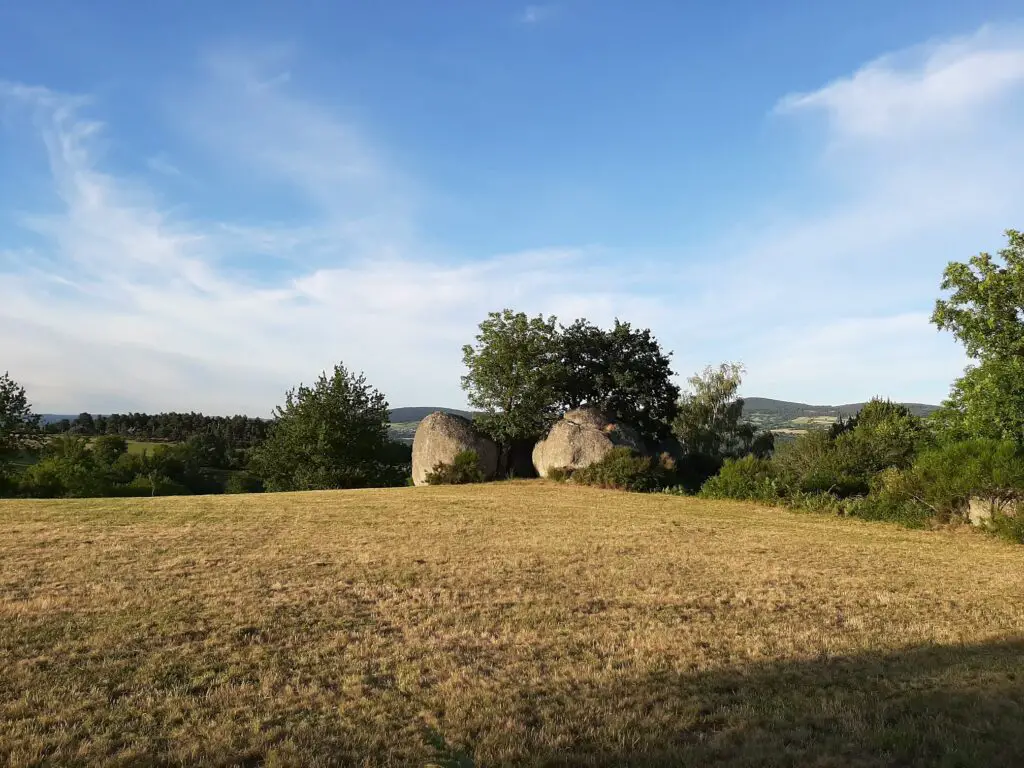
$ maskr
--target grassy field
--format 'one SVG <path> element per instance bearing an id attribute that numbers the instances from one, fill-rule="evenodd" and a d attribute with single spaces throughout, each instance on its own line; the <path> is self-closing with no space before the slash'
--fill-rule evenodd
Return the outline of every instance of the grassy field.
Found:
<path id="1" fill-rule="evenodd" d="M 476 486 L 273 495 L 0 503 L 0 765 L 581 765 L 1024 766 L 1024 549 L 969 531 L 915 531 L 732 503 L 608 492 L 533 481 Z"/>

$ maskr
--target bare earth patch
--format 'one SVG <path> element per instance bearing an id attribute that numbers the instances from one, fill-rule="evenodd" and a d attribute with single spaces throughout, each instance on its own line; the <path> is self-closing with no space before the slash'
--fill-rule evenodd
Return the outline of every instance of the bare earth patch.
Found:
<path id="1" fill-rule="evenodd" d="M 1024 549 L 970 532 L 919 532 L 734 503 L 615 493 L 533 481 L 476 486 L 271 495 L 0 503 L 0 765 L 680 765 L 1024 765 Z"/>

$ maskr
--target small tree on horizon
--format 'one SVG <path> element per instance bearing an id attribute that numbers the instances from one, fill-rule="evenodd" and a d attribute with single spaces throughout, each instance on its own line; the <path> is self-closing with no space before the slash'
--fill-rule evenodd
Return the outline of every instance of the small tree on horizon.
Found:
<path id="1" fill-rule="evenodd" d="M 25 388 L 12 379 L 7 371 L 0 375 L 0 474 L 4 473 L 10 463 L 18 454 L 35 446 L 35 440 L 39 433 L 40 416 L 34 414 L 28 400 Z"/>
<path id="2" fill-rule="evenodd" d="M 635 329 L 628 323 L 616 319 L 612 328 L 605 330 L 579 318 L 572 325 L 562 327 L 560 336 L 561 378 L 558 383 L 559 400 L 564 409 L 572 409 L 587 405 L 595 407 L 607 416 L 634 427 L 646 441 L 655 443 L 669 436 L 672 422 L 676 415 L 680 390 L 673 380 L 674 374 L 671 368 L 671 352 L 665 352 L 649 329 Z"/>
<path id="3" fill-rule="evenodd" d="M 276 409 L 274 422 L 267 440 L 253 450 L 250 469 L 263 480 L 268 491 L 334 489 L 396 485 L 403 484 L 406 475 L 405 468 L 394 464 L 395 454 L 388 437 L 389 409 L 385 396 L 366 382 L 365 376 L 350 373 L 339 363 L 330 375 L 323 372 L 312 387 L 301 385 L 286 393 L 285 404 Z"/>
<path id="4" fill-rule="evenodd" d="M 717 458 L 738 457 L 750 454 L 765 458 L 774 447 L 774 438 L 771 432 L 759 432 L 754 424 L 742 420 L 744 400 L 737 395 L 745 370 L 741 363 L 723 363 L 716 368 L 711 366 L 688 378 L 689 388 L 680 399 L 678 413 L 673 423 L 673 431 L 685 451 Z"/>
<path id="5" fill-rule="evenodd" d="M 515 442 L 535 439 L 542 434 L 558 416 L 559 347 L 556 318 L 529 317 L 524 313 L 505 309 L 501 312 L 491 312 L 480 325 L 474 344 L 463 346 L 463 359 L 467 372 L 462 378 L 462 385 L 471 406 L 481 411 L 476 420 L 479 426 L 505 449 Z"/>

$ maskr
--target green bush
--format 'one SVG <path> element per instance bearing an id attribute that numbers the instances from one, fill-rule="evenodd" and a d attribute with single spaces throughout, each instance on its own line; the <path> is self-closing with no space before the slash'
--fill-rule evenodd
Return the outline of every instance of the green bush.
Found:
<path id="1" fill-rule="evenodd" d="M 572 476 L 573 470 L 567 467 L 555 467 L 548 470 L 547 479 L 559 482 L 567 482 Z"/>
<path id="2" fill-rule="evenodd" d="M 78 456 L 55 453 L 47 456 L 26 470 L 20 479 L 20 495 L 37 498 L 81 498 L 108 496 L 111 488 L 105 476 L 96 465 L 91 456 L 85 455 Z"/>
<path id="3" fill-rule="evenodd" d="M 264 487 L 261 480 L 248 472 L 242 471 L 235 471 L 229 473 L 224 486 L 224 492 L 230 494 L 253 493 L 259 493 L 264 491 Z"/>
<path id="4" fill-rule="evenodd" d="M 739 459 L 727 459 L 718 474 L 707 480 L 701 488 L 700 495 L 705 498 L 718 499 L 725 498 L 773 503 L 781 499 L 773 463 L 769 460 L 750 455 Z"/>
<path id="5" fill-rule="evenodd" d="M 150 476 L 138 476 L 126 484 L 117 486 L 114 490 L 115 495 L 126 497 L 167 496 L 190 495 L 190 490 L 183 485 L 165 476 L 154 473 Z"/>
<path id="6" fill-rule="evenodd" d="M 426 482 L 431 485 L 444 485 L 478 483 L 485 481 L 484 473 L 479 465 L 478 454 L 473 450 L 464 450 L 455 455 L 451 464 L 438 462 L 426 476 Z"/>
<path id="7" fill-rule="evenodd" d="M 672 473 L 657 460 L 651 457 L 641 455 L 625 447 L 615 447 L 599 461 L 572 473 L 572 480 L 576 483 L 611 489 L 644 492 L 661 490 L 671 484 Z"/>

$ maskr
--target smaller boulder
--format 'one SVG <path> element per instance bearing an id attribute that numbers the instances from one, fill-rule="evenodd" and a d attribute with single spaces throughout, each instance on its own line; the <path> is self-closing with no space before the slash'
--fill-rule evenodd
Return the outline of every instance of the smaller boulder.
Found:
<path id="1" fill-rule="evenodd" d="M 577 470 L 598 462 L 615 447 L 625 447 L 643 454 L 647 453 L 644 443 L 636 431 L 630 427 L 613 421 L 595 409 L 586 407 L 568 412 L 560 421 L 556 422 L 544 439 L 538 442 L 533 451 L 533 463 L 539 475 L 546 478 L 553 469 Z"/>
<path id="2" fill-rule="evenodd" d="M 412 453 L 412 474 L 414 486 L 427 485 L 426 477 L 438 463 L 451 464 L 458 453 L 469 450 L 476 451 L 479 466 L 486 480 L 493 479 L 497 473 L 498 451 L 496 444 L 477 430 L 471 421 L 463 417 L 437 410 L 422 420 L 418 426 L 414 437 Z"/>

